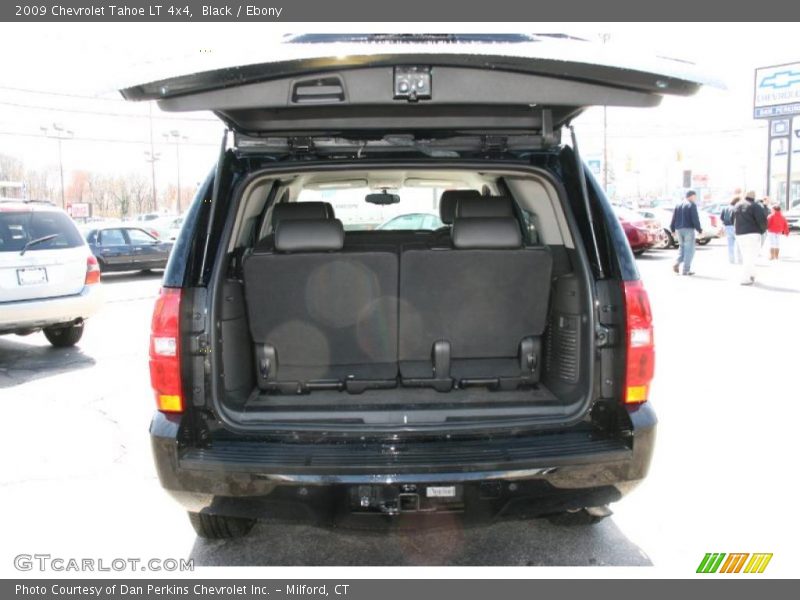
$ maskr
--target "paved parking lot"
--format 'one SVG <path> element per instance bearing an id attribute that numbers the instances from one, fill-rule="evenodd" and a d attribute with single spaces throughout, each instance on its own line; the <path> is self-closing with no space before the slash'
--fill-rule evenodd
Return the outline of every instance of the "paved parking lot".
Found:
<path id="1" fill-rule="evenodd" d="M 561 528 L 542 521 L 464 527 L 459 518 L 445 519 L 431 529 L 420 530 L 400 524 L 394 533 L 261 522 L 245 540 L 210 542 L 197 539 L 181 510 L 160 490 L 152 467 L 147 430 L 152 408 L 146 359 L 150 310 L 159 286 L 158 274 L 114 274 L 104 278 L 107 303 L 102 313 L 88 323 L 83 340 L 76 349 L 52 349 L 42 335 L 0 337 L 0 405 L 5 423 L 0 441 L 0 483 L 7 520 L 0 545 L 0 569 L 10 576 L 13 555 L 25 552 L 69 556 L 193 557 L 197 565 L 479 565 L 656 565 L 664 575 L 692 573 L 705 551 L 775 552 L 771 572 L 788 574 L 797 552 L 790 534 L 796 451 L 798 353 L 795 340 L 800 339 L 800 236 L 792 235 L 779 264 L 763 264 L 756 287 L 740 287 L 721 240 L 697 251 L 694 277 L 677 277 L 669 267 L 675 251 L 653 251 L 637 260 L 652 300 L 656 324 L 657 376 L 651 397 L 660 417 L 659 439 L 650 478 L 633 494 L 614 507 L 615 516 L 592 528 Z"/>

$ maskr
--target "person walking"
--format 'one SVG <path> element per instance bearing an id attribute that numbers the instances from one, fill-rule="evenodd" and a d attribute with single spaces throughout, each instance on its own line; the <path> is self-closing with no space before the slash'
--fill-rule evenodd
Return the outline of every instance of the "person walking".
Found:
<path id="1" fill-rule="evenodd" d="M 772 208 L 772 212 L 767 220 L 767 231 L 770 254 L 770 260 L 779 260 L 781 236 L 789 236 L 789 228 L 787 220 L 783 215 L 780 205 L 775 204 Z"/>
<path id="2" fill-rule="evenodd" d="M 741 200 L 740 196 L 736 195 L 727 206 L 723 207 L 720 214 L 720 217 L 723 223 L 726 235 L 728 250 L 728 256 L 730 264 L 741 264 L 742 260 L 740 251 L 736 243 L 734 221 L 734 215 L 735 207 Z"/>
<path id="3" fill-rule="evenodd" d="M 691 268 L 695 250 L 695 231 L 702 234 L 702 229 L 696 204 L 695 205 L 696 196 L 695 192 L 690 190 L 686 194 L 686 200 L 678 205 L 673 212 L 670 228 L 672 233 L 677 233 L 679 248 L 677 260 L 673 265 L 673 271 L 678 274 L 683 263 L 682 275 L 695 275 Z"/>
<path id="4" fill-rule="evenodd" d="M 755 266 L 761 245 L 761 237 L 767 228 L 767 220 L 763 210 L 755 201 L 755 191 L 748 191 L 744 201 L 738 203 L 734 211 L 734 224 L 737 244 L 742 254 L 742 285 L 751 285 L 755 282 L 756 274 Z"/>
<path id="5" fill-rule="evenodd" d="M 770 203 L 769 197 L 766 196 L 756 201 L 756 205 L 760 207 L 763 212 L 766 219 L 768 219 L 771 213 L 770 206 L 769 201 Z M 764 248 L 765 244 L 767 240 L 767 232 L 765 229 L 761 236 L 761 248 Z"/>

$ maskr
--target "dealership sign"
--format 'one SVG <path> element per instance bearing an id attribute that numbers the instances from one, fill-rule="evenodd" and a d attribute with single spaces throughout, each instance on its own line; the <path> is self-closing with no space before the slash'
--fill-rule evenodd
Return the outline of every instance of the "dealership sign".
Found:
<path id="1" fill-rule="evenodd" d="M 800 115 L 800 62 L 790 64 L 759 68 L 755 71 L 754 118 L 770 118 L 795 115 Z"/>

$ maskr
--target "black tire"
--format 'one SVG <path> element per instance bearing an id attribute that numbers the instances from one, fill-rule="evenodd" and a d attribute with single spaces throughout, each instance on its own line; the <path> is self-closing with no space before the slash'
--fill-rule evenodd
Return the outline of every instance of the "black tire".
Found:
<path id="1" fill-rule="evenodd" d="M 668 249 L 673 247 L 674 243 L 673 237 L 669 231 L 665 229 L 664 242 L 656 248 L 663 249 Z"/>
<path id="2" fill-rule="evenodd" d="M 70 325 L 47 327 L 42 330 L 48 341 L 55 347 L 69 347 L 73 346 L 81 339 L 84 329 L 84 323 Z"/>
<path id="3" fill-rule="evenodd" d="M 584 509 L 572 512 L 568 511 L 551 515 L 547 517 L 551 524 L 563 527 L 581 527 L 594 525 L 604 520 L 605 516 L 591 514 Z"/>
<path id="4" fill-rule="evenodd" d="M 697 243 L 699 245 L 704 246 L 710 243 L 711 239 L 712 238 L 708 238 L 701 240 L 697 240 L 696 244 Z"/>
<path id="5" fill-rule="evenodd" d="M 643 255 L 645 252 L 645 250 L 634 250 L 633 253 L 635 257 L 639 257 Z"/>
<path id="6" fill-rule="evenodd" d="M 672 232 L 667 231 L 669 242 L 668 248 L 676 248 L 679 246 L 677 238 L 671 233 Z"/>
<path id="7" fill-rule="evenodd" d="M 189 519 L 197 535 L 207 539 L 228 539 L 241 537 L 246 535 L 252 528 L 256 521 L 253 519 L 215 515 L 192 512 L 188 512 Z"/>

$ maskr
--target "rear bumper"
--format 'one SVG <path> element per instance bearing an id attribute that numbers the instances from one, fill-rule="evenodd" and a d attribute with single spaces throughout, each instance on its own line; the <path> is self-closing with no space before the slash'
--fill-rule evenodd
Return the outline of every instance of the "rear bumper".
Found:
<path id="1" fill-rule="evenodd" d="M 507 511 L 507 506 L 526 500 L 526 515 L 602 505 L 618 500 L 646 476 L 653 449 L 656 424 L 655 414 L 646 404 L 631 414 L 634 434 L 627 440 L 593 438 L 587 431 L 532 435 L 524 438 L 463 442 L 443 441 L 408 444 L 299 444 L 233 441 L 217 442 L 204 449 L 178 446 L 180 418 L 156 414 L 151 425 L 151 438 L 157 470 L 162 485 L 186 510 L 255 517 L 275 514 L 280 505 L 310 502 L 326 506 L 336 498 L 346 497 L 352 489 L 367 486 L 383 489 L 455 484 L 464 489 L 465 509 L 490 502 L 494 513 Z M 495 495 L 486 498 L 487 487 Z"/>
<path id="2" fill-rule="evenodd" d="M 103 304 L 104 296 L 102 284 L 92 284 L 84 287 L 80 294 L 51 298 L 9 302 L 0 304 L 0 333 L 4 333 L 84 320 L 96 314 Z"/>

